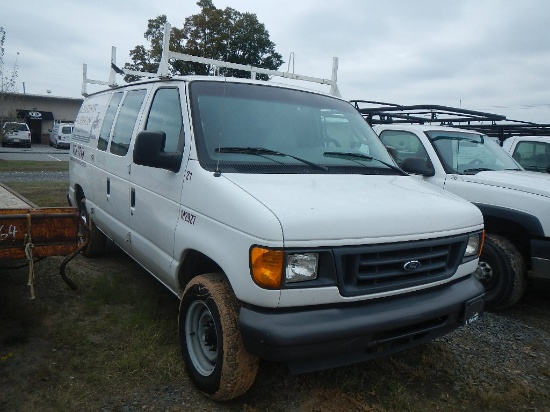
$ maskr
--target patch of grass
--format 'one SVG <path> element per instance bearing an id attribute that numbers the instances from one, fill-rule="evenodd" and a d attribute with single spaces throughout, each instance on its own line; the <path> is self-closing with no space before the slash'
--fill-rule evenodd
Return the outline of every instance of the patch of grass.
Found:
<path id="1" fill-rule="evenodd" d="M 68 182 L 62 181 L 42 181 L 28 182 L 8 181 L 3 183 L 10 188 L 23 196 L 35 204 L 41 207 L 67 207 L 68 205 L 66 194 L 68 189 Z"/>
<path id="2" fill-rule="evenodd" d="M 15 171 L 19 172 L 24 171 L 32 172 L 43 171 L 68 171 L 69 167 L 68 162 L 54 161 L 9 161 L 0 159 L 0 172 L 11 172 Z"/>
<path id="3" fill-rule="evenodd" d="M 68 181 L 33 181 L 29 182 L 15 181 L 3 181 L 2 183 L 40 207 L 64 207 L 68 206 L 66 197 L 68 186 Z M 68 162 L 44 161 L 12 161 L 0 160 L 0 172 L 64 172 L 69 170 Z"/>
<path id="4" fill-rule="evenodd" d="M 37 369 L 30 375 L 33 389 L 25 397 L 23 410 L 55 411 L 60 410 L 98 410 L 98 398 L 110 397 L 116 398 L 162 382 L 176 382 L 180 385 L 189 385 L 180 351 L 177 330 L 178 299 L 120 252 L 113 252 L 105 258 L 87 259 L 80 256 L 68 266 L 69 275 L 79 288 L 77 293 L 63 287 L 52 292 L 56 298 L 46 300 L 44 285 L 37 285 L 38 299 L 34 303 L 46 305 L 43 310 L 47 319 L 47 332 L 43 336 L 51 346 L 47 353 L 48 365 Z M 51 258 L 36 265 L 42 283 L 49 277 L 48 283 L 55 281 L 54 262 L 60 262 L 62 258 Z M 110 270 L 101 270 L 101 264 L 109 266 Z"/>

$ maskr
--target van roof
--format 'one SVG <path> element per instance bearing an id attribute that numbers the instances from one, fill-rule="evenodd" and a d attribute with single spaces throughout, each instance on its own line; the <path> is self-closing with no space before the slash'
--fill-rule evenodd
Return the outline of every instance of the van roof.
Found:
<path id="1" fill-rule="evenodd" d="M 187 75 L 185 76 L 175 76 L 159 78 L 149 78 L 127 83 L 120 85 L 112 86 L 108 89 L 106 89 L 88 94 L 91 96 L 105 92 L 109 90 L 117 90 L 139 85 L 144 85 L 154 83 L 177 82 L 186 82 L 188 83 L 196 81 L 223 82 L 248 84 L 252 84 L 273 87 L 285 88 L 309 92 L 337 98 L 343 100 L 340 96 L 334 96 L 322 91 L 296 85 L 279 82 L 271 80 L 267 81 L 263 80 L 257 80 L 246 78 L 227 77 L 221 76 Z"/>

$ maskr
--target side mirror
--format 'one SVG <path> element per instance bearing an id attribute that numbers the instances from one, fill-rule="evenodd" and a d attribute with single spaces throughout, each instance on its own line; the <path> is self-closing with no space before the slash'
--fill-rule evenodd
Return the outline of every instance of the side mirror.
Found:
<path id="1" fill-rule="evenodd" d="M 181 152 L 164 153 L 164 149 L 166 137 L 165 132 L 155 131 L 142 131 L 137 134 L 133 152 L 133 163 L 141 165 L 169 170 L 174 172 L 178 172 L 180 168 L 183 155 Z"/>
<path id="2" fill-rule="evenodd" d="M 427 159 L 414 157 L 410 157 L 403 160 L 401 167 L 404 171 L 408 173 L 417 174 L 429 177 L 435 175 L 435 171 L 431 163 Z"/>

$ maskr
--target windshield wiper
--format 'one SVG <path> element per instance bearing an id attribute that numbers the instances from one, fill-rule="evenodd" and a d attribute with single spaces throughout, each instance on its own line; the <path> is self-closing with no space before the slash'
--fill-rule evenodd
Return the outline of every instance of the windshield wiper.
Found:
<path id="1" fill-rule="evenodd" d="M 376 161 L 403 175 L 409 175 L 398 167 L 377 158 L 362 153 L 352 152 L 334 152 L 330 151 L 322 153 L 324 156 L 333 157 L 339 157 L 353 159 L 357 160 L 357 159 L 361 160 Z M 364 164 L 360 163 L 359 164 L 364 166 Z"/>
<path id="2" fill-rule="evenodd" d="M 235 153 L 248 154 L 260 156 L 264 157 L 271 156 L 280 156 L 289 157 L 308 165 L 325 171 L 329 171 L 327 167 L 296 156 L 281 152 L 269 149 L 258 147 L 222 147 L 214 149 L 216 153 Z"/>
<path id="3" fill-rule="evenodd" d="M 465 174 L 475 174 L 479 172 L 486 171 L 494 171 L 494 169 L 486 168 L 469 168 L 471 169 L 466 169 L 462 172 Z"/>

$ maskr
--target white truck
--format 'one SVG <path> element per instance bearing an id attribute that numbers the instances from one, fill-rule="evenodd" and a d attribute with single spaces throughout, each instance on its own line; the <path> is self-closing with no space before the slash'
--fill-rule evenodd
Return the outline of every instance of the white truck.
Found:
<path id="1" fill-rule="evenodd" d="M 492 139 L 476 131 L 426 124 L 375 124 L 374 129 L 401 169 L 472 202 L 483 212 L 486 234 L 484 246 L 476 276 L 486 287 L 486 307 L 495 309 L 508 307 L 516 303 L 524 294 L 528 274 L 531 279 L 550 280 L 550 175 L 525 171 Z"/>
<path id="2" fill-rule="evenodd" d="M 484 233 L 481 211 L 465 200 L 407 175 L 396 165 L 379 139 L 351 104 L 337 97 L 271 82 L 221 77 L 171 77 L 165 71 L 168 58 L 215 63 L 207 60 L 168 51 L 167 26 L 162 64 L 154 78 L 116 87 L 87 96 L 76 119 L 71 145 L 69 198 L 92 229 L 86 255 L 99 255 L 108 237 L 180 298 L 179 330 L 183 356 L 190 379 L 205 394 L 219 401 L 242 395 L 253 383 L 260 358 L 286 363 L 294 374 L 363 361 L 415 346 L 477 320 L 484 308 L 484 286 L 471 274 L 476 270 Z M 331 85 L 333 94 L 337 94 L 335 69 L 331 79 L 306 78 Z M 253 68 L 268 75 L 299 78 L 293 74 Z M 231 63 L 214 62 L 223 67 Z"/>
<path id="3" fill-rule="evenodd" d="M 503 141 L 502 147 L 523 167 L 527 170 L 550 173 L 550 136 L 512 136 Z"/>

